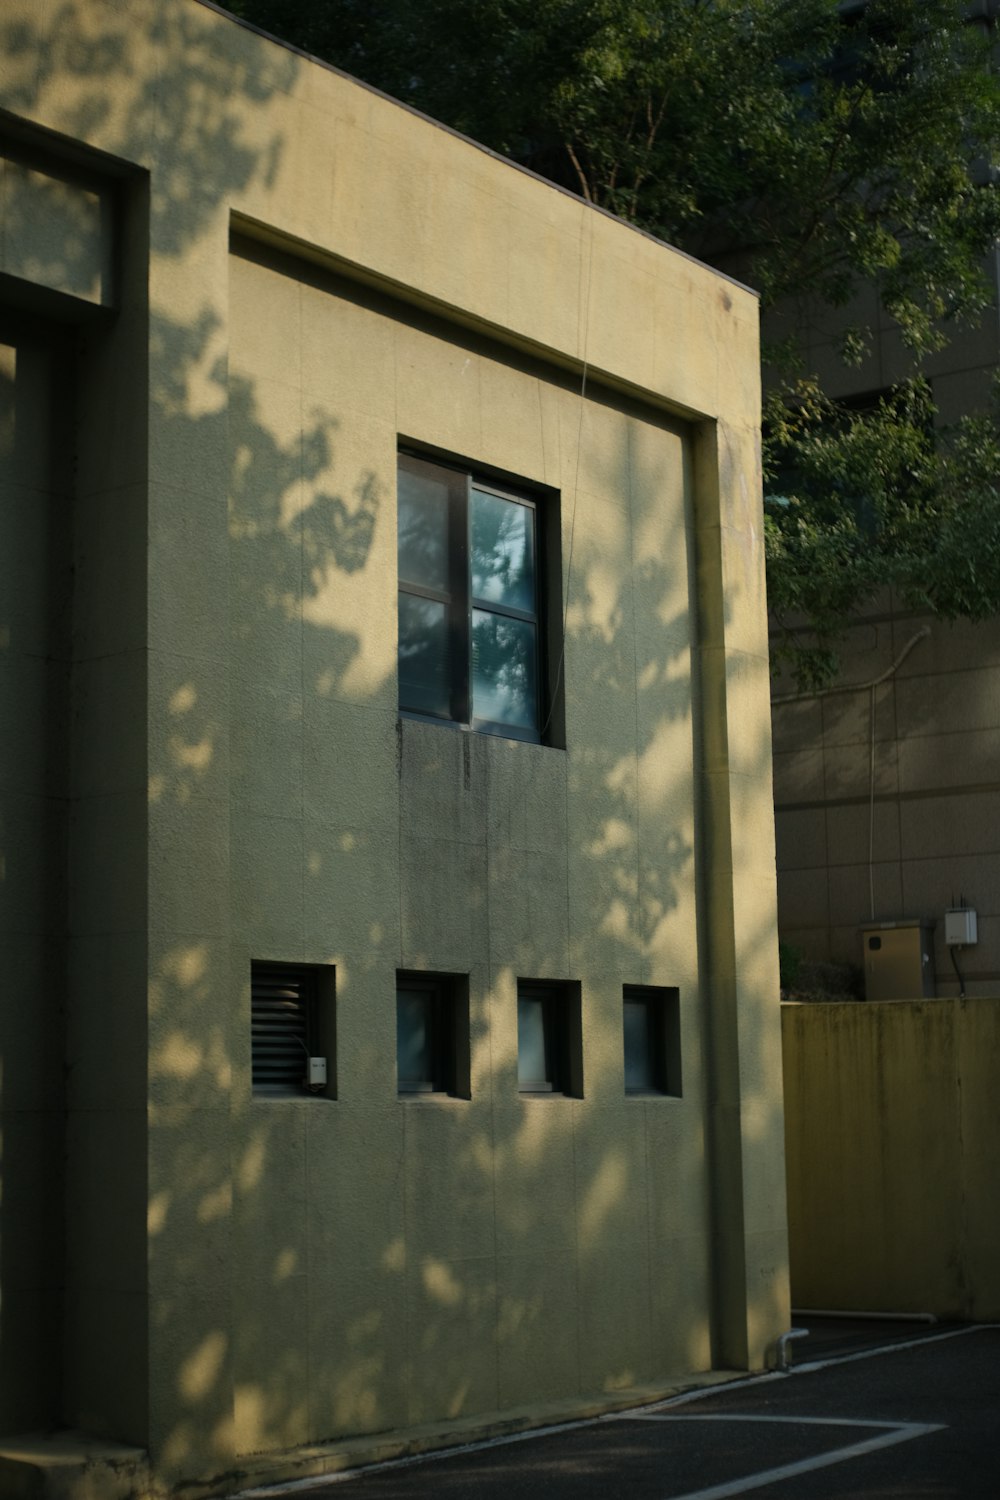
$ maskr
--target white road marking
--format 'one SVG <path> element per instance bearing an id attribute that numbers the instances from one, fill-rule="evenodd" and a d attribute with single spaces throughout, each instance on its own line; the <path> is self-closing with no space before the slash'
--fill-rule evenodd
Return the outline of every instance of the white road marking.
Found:
<path id="1" fill-rule="evenodd" d="M 533 1428 L 443 1448 L 408 1454 L 348 1469 L 331 1471 L 294 1480 L 282 1481 L 272 1485 L 248 1488 L 233 1495 L 231 1500 L 269 1500 L 320 1486 L 351 1481 L 371 1474 L 429 1463 L 595 1425 L 606 1417 L 587 1417 L 539 1428 Z"/>
<path id="2" fill-rule="evenodd" d="M 904 1340 L 875 1348 L 856 1352 L 852 1354 L 833 1355 L 825 1359 L 819 1359 L 795 1365 L 792 1368 L 800 1373 L 805 1373 L 868 1358 L 891 1354 L 901 1350 L 908 1349 L 963 1336 L 981 1331 L 1000 1328 L 1000 1323 L 978 1323 L 964 1326 L 960 1328 L 908 1340 Z"/>
<path id="3" fill-rule="evenodd" d="M 670 1412 L 647 1413 L 641 1411 L 621 1417 L 622 1420 L 659 1422 L 684 1421 L 718 1422 L 737 1421 L 749 1423 L 768 1423 L 794 1425 L 864 1427 L 897 1431 L 904 1426 L 915 1426 L 920 1424 L 904 1424 L 897 1421 L 880 1421 L 868 1419 L 786 1416 L 766 1414 L 712 1413 L 687 1415 Z"/>
<path id="4" fill-rule="evenodd" d="M 731 1481 L 674 1497 L 669 1500 L 726 1500 L 783 1480 L 803 1475 L 859 1457 L 943 1429 L 943 1424 L 920 1424 L 909 1423 L 894 1425 L 879 1435 L 817 1456 L 779 1466 Z M 718 1420 L 727 1421 L 756 1420 L 728 1414 L 692 1415 L 663 1416 L 662 1421 L 689 1422 Z M 778 1421 L 799 1422 L 803 1425 L 825 1425 L 888 1426 L 867 1422 L 852 1423 L 838 1419 L 776 1419 Z"/>
<path id="5" fill-rule="evenodd" d="M 979 1332 L 1000 1329 L 1000 1323 L 978 1323 L 945 1332 L 934 1333 L 910 1340 L 896 1342 L 848 1354 L 835 1355 L 792 1366 L 786 1371 L 774 1371 L 758 1375 L 749 1375 L 692 1390 L 650 1405 L 641 1409 L 649 1413 L 716 1397 L 743 1388 L 759 1389 L 766 1384 L 791 1379 L 801 1374 L 827 1369 L 846 1363 L 892 1354 L 899 1350 L 913 1348 Z M 614 1421 L 631 1418 L 628 1412 L 614 1412 L 603 1415 L 598 1421 Z"/>

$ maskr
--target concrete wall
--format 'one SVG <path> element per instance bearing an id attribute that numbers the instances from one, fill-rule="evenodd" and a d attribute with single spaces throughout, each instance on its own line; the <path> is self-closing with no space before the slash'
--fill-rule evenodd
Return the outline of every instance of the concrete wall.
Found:
<path id="1" fill-rule="evenodd" d="M 969 995 L 995 993 L 1000 977 L 1000 786 L 996 771 L 1000 750 L 1000 623 L 949 624 L 912 615 L 889 600 L 850 629 L 842 659 L 841 681 L 865 682 L 884 674 L 920 630 L 929 630 L 890 678 L 871 691 L 837 694 L 774 707 L 775 800 L 780 929 L 783 938 L 814 958 L 861 964 L 860 924 L 873 919 L 934 918 L 936 993 L 957 994 L 958 983 L 944 939 L 944 912 L 961 897 L 978 910 L 978 943 L 957 955 Z M 874 772 L 871 741 L 874 709 Z"/>
<path id="2" fill-rule="evenodd" d="M 255 1453 L 301 1471 L 304 1444 L 659 1386 L 716 1364 L 757 1368 L 788 1317 L 759 468 L 756 303 L 749 293 L 334 73 L 263 40 L 192 0 L 9 6 L 0 27 L 4 106 L 19 117 L 9 155 L 27 147 L 41 177 L 79 188 L 81 251 L 70 267 L 55 253 L 15 258 L 0 291 L 40 319 L 73 316 L 77 407 L 66 851 L 49 848 L 44 868 L 64 883 L 66 1112 L 63 1359 L 36 1405 L 3 1412 L 4 1428 L 52 1419 L 149 1449 L 158 1484 L 245 1473 Z M 397 719 L 395 457 L 401 437 L 558 491 L 566 746 L 518 743 Z M 257 959 L 322 965 L 335 982 L 336 1078 L 327 1098 L 261 1100 L 250 1092 L 249 965 Z M 472 1098 L 405 1102 L 396 1097 L 394 974 L 401 967 L 468 976 Z M 573 980 L 581 991 L 583 1097 L 525 1100 L 516 1091 L 516 979 Z M 620 1003 L 625 982 L 677 986 L 682 1016 L 683 1098 L 624 1098 Z M 20 1155 L 25 1182 L 43 1166 L 35 1146 Z M 44 1045 L 36 1025 L 25 1044 L 39 1072 Z"/>
<path id="3" fill-rule="evenodd" d="M 916 1002 L 784 1005 L 782 1009 L 792 1301 L 800 1307 L 929 1312 L 945 1317 L 995 1319 L 1000 1313 L 1000 1172 L 996 1150 L 1000 1114 L 995 1081 L 1000 1060 L 1000 1003 L 994 998 Z"/>
<path id="4" fill-rule="evenodd" d="M 838 685 L 863 684 L 885 677 L 875 689 L 813 697 L 773 707 L 774 775 L 780 933 L 809 958 L 861 964 L 861 922 L 935 918 L 935 973 L 937 994 L 957 994 L 959 987 L 944 940 L 944 911 L 962 895 L 979 912 L 979 944 L 959 955 L 968 994 L 995 994 L 1000 983 L 1000 837 L 998 761 L 1000 747 L 1000 622 L 952 624 L 916 615 L 887 591 L 844 634 Z M 863 288 L 847 310 L 814 310 L 806 350 L 806 373 L 815 373 L 835 398 L 882 391 L 915 373 L 913 361 L 871 288 Z M 952 340 L 925 364 L 942 425 L 987 407 L 1000 356 L 1000 334 L 995 305 L 977 328 L 956 328 Z M 857 369 L 845 366 L 836 352 L 844 328 L 855 324 L 872 329 L 871 354 Z M 999 277 L 995 254 L 983 269 L 995 293 Z M 913 638 L 929 630 L 894 673 L 893 666 Z M 775 696 L 794 691 L 793 682 L 775 681 Z"/>
<path id="5" fill-rule="evenodd" d="M 240 1300 L 259 1309 L 236 1353 L 237 1441 L 243 1452 L 654 1381 L 666 1369 L 707 1369 L 711 1362 L 708 1194 L 702 1163 L 705 1099 L 699 1016 L 691 672 L 691 455 L 683 424 L 600 398 L 581 404 L 576 388 L 479 337 L 455 346 L 454 332 L 335 281 L 235 255 L 230 270 L 230 436 L 235 469 L 230 511 L 232 867 L 236 978 L 245 997 L 251 959 L 299 959 L 336 965 L 338 1102 L 250 1101 L 245 1030 L 234 1091 L 257 1172 L 236 1173 L 234 1207 Z M 397 720 L 395 669 L 395 464 L 399 431 L 559 490 L 568 595 L 566 750 Z M 399 1101 L 395 1081 L 395 970 L 467 973 L 470 987 L 471 1100 Z M 516 1085 L 518 975 L 580 981 L 583 995 L 584 1099 L 520 1099 Z M 681 985 L 685 1098 L 641 1103 L 624 1099 L 621 1035 L 622 983 Z M 262 433 L 295 432 L 300 412 L 310 414 L 303 471 L 280 480 L 260 450 Z M 636 685 L 636 659 L 659 679 L 644 691 Z"/>

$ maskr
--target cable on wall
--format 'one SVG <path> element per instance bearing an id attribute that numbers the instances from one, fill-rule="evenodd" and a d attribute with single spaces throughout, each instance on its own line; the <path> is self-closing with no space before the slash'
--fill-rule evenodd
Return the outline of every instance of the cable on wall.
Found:
<path id="1" fill-rule="evenodd" d="M 833 693 L 864 693 L 871 687 L 878 687 L 898 671 L 916 644 L 930 636 L 931 630 L 930 624 L 925 626 L 910 638 L 892 665 L 887 667 L 879 676 L 874 676 L 866 682 L 838 682 L 832 687 L 807 688 L 803 693 L 781 693 L 771 699 L 772 708 L 779 703 L 802 703 L 809 697 L 829 697 Z"/>
<path id="2" fill-rule="evenodd" d="M 825 688 L 775 696 L 771 700 L 772 706 L 828 696 L 835 694 L 857 692 L 873 689 L 894 675 L 903 662 L 918 643 L 930 635 L 931 631 L 929 626 L 925 626 L 908 641 L 896 659 L 885 671 L 875 678 L 860 683 L 840 684 Z"/>

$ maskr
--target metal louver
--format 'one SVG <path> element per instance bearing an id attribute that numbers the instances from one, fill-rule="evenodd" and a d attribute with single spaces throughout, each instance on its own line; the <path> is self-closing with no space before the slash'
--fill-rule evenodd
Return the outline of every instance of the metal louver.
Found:
<path id="1" fill-rule="evenodd" d="M 251 983 L 251 1039 L 253 1092 L 259 1094 L 278 1094 L 299 1093 L 303 1091 L 309 1053 L 310 1014 L 314 1003 L 315 979 L 310 970 L 288 966 L 253 964 Z"/>

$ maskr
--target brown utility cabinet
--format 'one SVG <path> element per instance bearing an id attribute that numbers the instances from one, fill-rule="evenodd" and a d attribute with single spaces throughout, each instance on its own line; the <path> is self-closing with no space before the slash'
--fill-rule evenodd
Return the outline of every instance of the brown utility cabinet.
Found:
<path id="1" fill-rule="evenodd" d="M 926 919 L 904 919 L 865 924 L 861 927 L 865 998 L 870 1001 L 926 998 L 935 996 L 935 974 L 933 941 L 934 921 Z"/>

